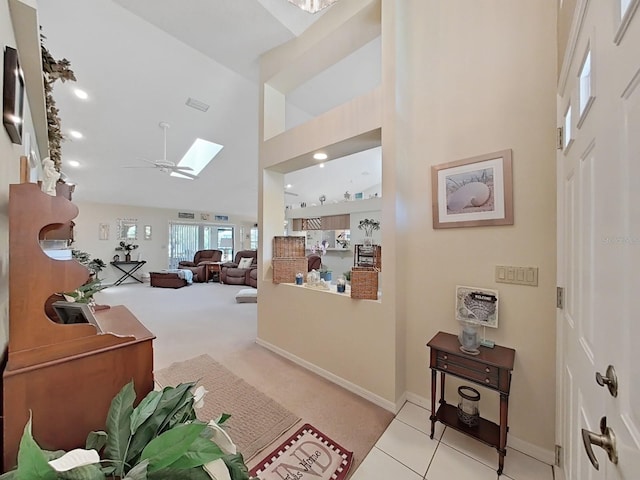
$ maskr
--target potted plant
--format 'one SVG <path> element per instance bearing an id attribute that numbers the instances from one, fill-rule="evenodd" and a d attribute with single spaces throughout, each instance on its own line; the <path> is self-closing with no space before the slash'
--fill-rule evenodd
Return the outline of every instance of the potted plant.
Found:
<path id="1" fill-rule="evenodd" d="M 332 270 L 329 269 L 323 264 L 322 263 L 319 271 L 320 275 L 320 278 L 328 282 L 332 281 Z"/>
<path id="2" fill-rule="evenodd" d="M 131 259 L 131 251 L 135 250 L 135 249 L 139 248 L 139 245 L 123 241 L 120 241 L 118 246 L 114 249 L 117 251 L 125 251 L 125 261 L 130 263 Z"/>
<path id="3" fill-rule="evenodd" d="M 86 441 L 86 449 L 77 449 L 70 452 L 41 450 L 31 434 L 31 420 L 26 424 L 20 445 L 17 468 L 0 476 L 0 480 L 15 480 L 25 478 L 33 480 L 80 479 L 91 480 L 118 479 L 127 480 L 180 479 L 210 479 L 251 480 L 242 456 L 221 426 L 230 416 L 224 413 L 219 419 L 206 423 L 196 419 L 195 408 L 202 406 L 206 391 L 202 386 L 193 391 L 196 383 L 186 383 L 173 387 L 166 387 L 161 391 L 152 391 L 134 408 L 136 396 L 132 380 L 113 399 L 107 417 L 105 431 L 90 432 Z"/>
<path id="4" fill-rule="evenodd" d="M 80 250 L 72 249 L 72 257 L 77 261 L 89 269 L 90 273 L 97 279 L 99 278 L 98 274 L 105 268 L 106 268 L 106 264 L 102 260 L 98 258 L 92 259 L 90 255 L 86 252 Z"/>

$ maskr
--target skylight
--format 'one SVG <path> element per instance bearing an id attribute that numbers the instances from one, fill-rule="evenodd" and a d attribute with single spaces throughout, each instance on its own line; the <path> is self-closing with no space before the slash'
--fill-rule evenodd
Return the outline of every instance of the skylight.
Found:
<path id="1" fill-rule="evenodd" d="M 221 150 L 224 146 L 198 138 L 197 138 L 189 149 L 177 165 L 191 167 L 191 169 L 187 173 L 197 176 Z M 186 178 L 189 178 L 177 172 L 172 172 L 171 176 Z"/>

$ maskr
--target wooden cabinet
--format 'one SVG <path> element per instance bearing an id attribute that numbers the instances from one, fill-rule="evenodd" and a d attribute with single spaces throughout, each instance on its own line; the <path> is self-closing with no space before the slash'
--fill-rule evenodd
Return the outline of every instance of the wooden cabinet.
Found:
<path id="1" fill-rule="evenodd" d="M 374 267 L 379 270 L 381 270 L 381 246 L 379 245 L 365 246 L 361 244 L 356 244 L 354 247 L 354 266 L 359 267 Z"/>
<path id="2" fill-rule="evenodd" d="M 39 246 L 39 231 L 53 225 L 65 224 L 77 216 L 78 210 L 66 197 L 43 194 L 37 184 L 10 185 L 9 206 L 9 281 L 11 286 L 9 294 L 9 332 L 8 358 L 2 376 L 2 472 L 11 469 L 15 464 L 20 439 L 31 410 L 34 438 L 45 450 L 71 449 L 83 446 L 89 431 L 104 429 L 106 416 L 112 399 L 127 382 L 134 380 L 138 402 L 153 388 L 153 335 L 122 305 L 95 313 L 100 331 L 92 324 L 61 324 L 50 321 L 45 312 L 45 303 L 53 293 L 75 289 L 86 281 L 88 273 L 86 268 L 74 260 L 55 260 L 48 257 Z"/>
<path id="3" fill-rule="evenodd" d="M 337 215 L 325 216 L 321 217 L 321 222 L 322 230 L 346 230 L 350 229 L 350 214 L 343 214 Z"/>
<path id="4" fill-rule="evenodd" d="M 334 215 L 318 217 L 304 218 L 292 218 L 292 230 L 295 231 L 322 230 L 350 230 L 350 214 L 341 214 L 339 215 Z"/>
<path id="5" fill-rule="evenodd" d="M 73 231 L 75 224 L 71 219 L 70 221 L 60 225 L 53 225 L 41 232 L 40 238 L 47 240 L 67 240 L 71 243 L 74 239 L 74 231 Z M 73 192 L 76 186 L 60 182 L 59 181 L 56 185 L 56 195 L 71 201 Z"/>

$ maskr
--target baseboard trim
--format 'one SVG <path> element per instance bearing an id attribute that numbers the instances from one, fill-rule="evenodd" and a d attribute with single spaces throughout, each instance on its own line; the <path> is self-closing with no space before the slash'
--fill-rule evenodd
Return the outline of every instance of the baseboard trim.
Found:
<path id="1" fill-rule="evenodd" d="M 510 434 L 509 433 L 507 444 L 510 447 L 534 458 L 548 465 L 553 465 L 555 460 L 555 456 L 553 451 L 542 448 L 532 444 Z M 431 401 L 428 399 L 412 392 L 407 392 L 402 396 L 405 396 L 407 400 L 428 410 L 431 410 Z"/>
<path id="2" fill-rule="evenodd" d="M 383 398 L 378 395 L 371 392 L 328 371 L 321 368 L 266 341 L 256 338 L 256 343 L 261 346 L 326 379 L 367 400 L 395 414 L 398 410 L 396 404 Z"/>

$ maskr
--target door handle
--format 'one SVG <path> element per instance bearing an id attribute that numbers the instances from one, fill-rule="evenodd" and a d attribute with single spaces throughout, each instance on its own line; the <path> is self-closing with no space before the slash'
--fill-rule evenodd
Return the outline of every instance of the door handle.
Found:
<path id="1" fill-rule="evenodd" d="M 608 365 L 606 372 L 606 376 L 603 376 L 600 372 L 596 372 L 596 381 L 601 387 L 606 385 L 610 393 L 614 398 L 617 397 L 618 389 L 618 382 L 616 373 L 615 369 L 612 365 Z"/>
<path id="2" fill-rule="evenodd" d="M 616 438 L 614 432 L 607 426 L 606 417 L 602 417 L 600 421 L 600 426 L 601 434 L 596 433 L 582 428 L 582 437 L 584 446 L 589 459 L 595 469 L 599 471 L 599 463 L 592 449 L 592 444 L 602 448 L 607 452 L 609 460 L 614 464 L 618 464 L 618 456 L 616 446 Z"/>

